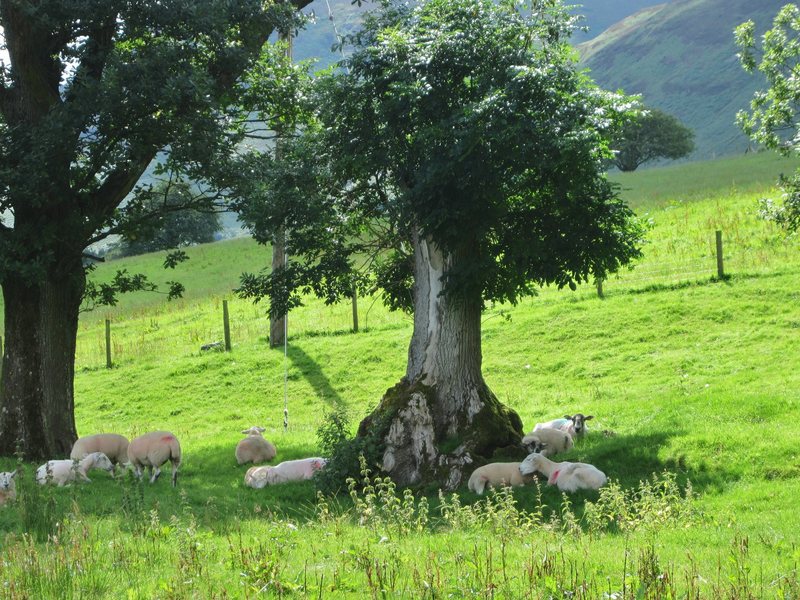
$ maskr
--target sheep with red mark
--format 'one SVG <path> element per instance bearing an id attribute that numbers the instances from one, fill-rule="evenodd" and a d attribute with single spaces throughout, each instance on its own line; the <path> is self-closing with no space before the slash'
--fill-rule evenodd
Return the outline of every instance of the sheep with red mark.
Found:
<path id="1" fill-rule="evenodd" d="M 178 468 L 181 463 L 181 450 L 179 442 L 175 435 L 167 431 L 154 431 L 137 437 L 130 442 L 127 453 L 129 462 L 133 466 L 136 476 L 141 480 L 144 468 L 148 468 L 151 472 L 150 482 L 154 483 L 161 474 L 160 467 L 167 462 L 171 462 L 172 468 L 172 486 L 175 487 L 177 483 L 177 474 Z"/>
<path id="2" fill-rule="evenodd" d="M 522 462 L 519 468 L 522 475 L 532 475 L 538 472 L 546 476 L 548 485 L 556 485 L 561 492 L 574 492 L 579 489 L 598 489 L 607 483 L 607 478 L 604 473 L 591 464 L 576 462 L 555 462 L 538 453 L 532 453 Z"/>

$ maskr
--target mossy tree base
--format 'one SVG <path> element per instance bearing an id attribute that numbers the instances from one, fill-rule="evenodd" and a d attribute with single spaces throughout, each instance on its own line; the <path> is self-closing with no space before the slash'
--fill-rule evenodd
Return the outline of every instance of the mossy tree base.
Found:
<path id="1" fill-rule="evenodd" d="M 522 423 L 517 413 L 501 404 L 484 383 L 471 390 L 470 398 L 464 398 L 455 414 L 441 409 L 443 405 L 452 408 L 453 402 L 442 403 L 437 397 L 437 389 L 420 383 L 410 383 L 405 379 L 386 392 L 378 407 L 360 423 L 358 435 L 379 436 L 385 446 L 381 466 L 398 485 L 415 486 L 433 484 L 448 490 L 456 489 L 477 466 L 491 461 L 495 454 L 524 457 L 525 452 L 521 445 Z"/>

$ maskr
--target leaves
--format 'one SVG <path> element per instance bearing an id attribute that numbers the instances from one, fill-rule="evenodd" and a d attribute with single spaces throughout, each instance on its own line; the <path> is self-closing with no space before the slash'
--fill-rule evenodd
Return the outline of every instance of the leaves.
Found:
<path id="1" fill-rule="evenodd" d="M 751 21 L 746 22 L 735 29 L 736 42 L 740 49 L 739 57 L 743 68 L 749 72 L 760 71 L 765 77 L 769 87 L 754 94 L 750 111 L 740 111 L 736 117 L 737 123 L 752 140 L 768 148 L 777 150 L 785 156 L 797 154 L 800 149 L 800 126 L 797 119 L 800 98 L 800 10 L 796 4 L 787 4 L 776 15 L 772 28 L 766 31 L 758 42 L 755 35 L 755 24 Z M 784 192 L 784 205 L 780 207 L 764 207 L 762 214 L 773 218 L 790 231 L 796 231 L 800 225 L 800 205 L 798 201 L 800 172 L 789 178 L 781 178 L 780 184 Z"/>

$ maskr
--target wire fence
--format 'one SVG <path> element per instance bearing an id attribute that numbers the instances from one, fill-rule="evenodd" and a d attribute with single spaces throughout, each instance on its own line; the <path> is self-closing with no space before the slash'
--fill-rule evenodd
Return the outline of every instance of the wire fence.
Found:
<path id="1" fill-rule="evenodd" d="M 236 343 L 268 342 L 269 320 L 264 305 L 254 305 L 247 301 L 228 301 L 218 296 L 209 300 L 173 304 L 171 308 L 118 320 L 85 323 L 79 333 L 76 363 L 77 368 L 98 368 L 104 363 L 108 367 L 143 356 L 176 355 L 201 352 L 201 347 L 208 346 L 213 350 L 228 350 Z M 611 276 L 596 288 L 601 296 L 642 291 L 661 286 L 668 287 L 693 282 L 778 272 L 796 268 L 800 257 L 800 237 L 781 235 L 727 235 L 711 230 L 689 243 L 685 240 L 674 240 L 654 246 L 640 263 Z M 387 311 L 378 297 L 361 298 L 358 309 L 349 301 L 331 307 L 315 301 L 292 312 L 289 317 L 289 342 L 305 338 L 345 334 L 353 331 L 375 329 L 405 329 L 411 326 L 412 318 L 404 313 Z M 566 293 L 544 290 L 546 295 Z M 579 289 L 585 293 L 591 287 L 583 286 Z"/>

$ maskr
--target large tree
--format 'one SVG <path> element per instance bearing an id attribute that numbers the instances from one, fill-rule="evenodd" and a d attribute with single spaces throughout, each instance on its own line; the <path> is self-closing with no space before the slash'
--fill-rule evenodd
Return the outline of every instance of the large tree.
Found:
<path id="1" fill-rule="evenodd" d="M 639 166 L 661 158 L 676 159 L 688 156 L 694 149 L 694 132 L 679 121 L 676 117 L 655 108 L 648 108 L 628 121 L 616 138 L 613 144 L 615 155 L 613 162 L 621 171 L 628 172 L 636 170 Z"/>
<path id="2" fill-rule="evenodd" d="M 755 23 L 749 20 L 738 27 L 735 32 L 737 44 L 742 51 L 739 55 L 743 68 L 750 73 L 761 72 L 765 78 L 769 88 L 756 92 L 751 103 L 751 112 L 741 111 L 737 114 L 737 122 L 752 140 L 786 156 L 800 155 L 800 122 L 797 117 L 800 110 L 800 79 L 797 75 L 800 70 L 800 8 L 795 4 L 787 4 L 777 14 L 770 29 L 757 39 L 755 33 Z M 800 230 L 800 169 L 793 174 L 780 177 L 780 185 L 784 193 L 783 204 L 776 204 L 769 200 L 762 201 L 762 214 L 774 220 L 791 231 Z"/>
<path id="3" fill-rule="evenodd" d="M 74 356 L 79 309 L 86 285 L 83 257 L 86 248 L 108 235 L 158 216 L 136 199 L 122 205 L 147 167 L 159 156 L 158 172 L 203 182 L 208 170 L 227 158 L 245 129 L 246 114 L 235 108 L 246 89 L 240 75 L 256 61 L 272 31 L 292 27 L 296 9 L 308 1 L 265 3 L 259 0 L 132 1 L 112 0 L 1 0 L 0 7 L 4 57 L 0 77 L 0 211 L 10 216 L 0 227 L 0 277 L 5 305 L 5 340 L 0 397 L 0 454 L 10 454 L 19 448 L 28 458 L 48 458 L 67 454 L 76 436 L 73 394 Z M 206 207 L 217 195 L 211 194 L 188 204 Z"/>
<path id="4" fill-rule="evenodd" d="M 299 291 L 311 290 L 331 301 L 348 296 L 363 264 L 372 269 L 360 279 L 381 287 L 390 306 L 413 309 L 414 325 L 405 375 L 361 426 L 359 434 L 377 436 L 383 444 L 382 467 L 403 485 L 433 480 L 454 488 L 471 461 L 488 459 L 499 447 L 518 447 L 523 427 L 518 416 L 498 401 L 482 377 L 481 312 L 487 302 L 516 302 L 542 285 L 572 286 L 591 277 L 604 277 L 637 256 L 641 229 L 603 174 L 603 162 L 611 157 L 609 141 L 632 107 L 626 98 L 597 89 L 576 67 L 567 39 L 573 22 L 557 1 L 537 0 L 524 6 L 510 0 L 430 0 L 414 5 L 387 1 L 350 40 L 352 52 L 340 71 L 318 81 L 319 128 L 309 127 L 282 159 L 261 163 L 271 173 L 259 210 L 250 214 L 264 237 L 285 223 L 293 260 L 287 269 L 244 279 L 243 291 L 254 296 L 270 293 L 273 311 L 297 304 Z"/>

